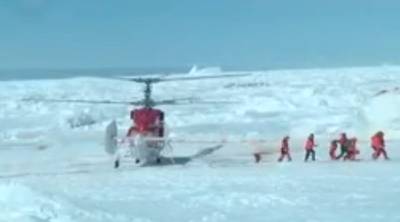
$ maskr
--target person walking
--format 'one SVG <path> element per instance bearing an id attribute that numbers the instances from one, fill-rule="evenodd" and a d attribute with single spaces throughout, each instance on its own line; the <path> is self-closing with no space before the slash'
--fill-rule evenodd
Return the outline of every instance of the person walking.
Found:
<path id="1" fill-rule="evenodd" d="M 316 147 L 316 145 L 314 139 L 314 134 L 310 134 L 307 139 L 305 143 L 305 150 L 306 152 L 304 161 L 307 162 L 311 154 L 312 161 L 315 161 L 315 152 L 314 147 Z"/>
<path id="2" fill-rule="evenodd" d="M 290 161 L 292 160 L 290 153 L 289 144 L 289 139 L 290 137 L 288 136 L 286 136 L 282 139 L 280 152 L 281 154 L 278 160 L 279 162 L 283 161 L 283 160 L 286 156 L 289 162 Z"/>

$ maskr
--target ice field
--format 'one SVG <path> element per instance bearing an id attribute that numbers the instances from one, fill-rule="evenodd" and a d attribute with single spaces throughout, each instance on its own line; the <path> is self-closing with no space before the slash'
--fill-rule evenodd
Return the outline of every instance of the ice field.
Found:
<path id="1" fill-rule="evenodd" d="M 153 99 L 165 99 L 194 97 L 204 101 L 223 101 L 223 103 L 170 106 L 160 106 L 165 112 L 169 135 L 174 149 L 165 149 L 163 163 L 159 166 L 137 167 L 133 161 L 125 160 L 120 169 L 112 169 L 112 158 L 104 152 L 104 129 L 110 121 L 117 120 L 121 137 L 130 125 L 129 114 L 131 106 L 67 103 L 27 102 L 22 99 L 83 99 L 128 101 L 142 98 L 143 85 L 118 79 L 89 77 L 77 77 L 64 79 L 1 81 L 0 87 L 0 221 L 49 221 L 54 222 L 83 221 L 279 221 L 400 221 L 400 67 L 392 66 L 354 68 L 260 71 L 254 71 L 243 77 L 177 82 L 161 82 L 153 86 Z M 342 131 L 359 139 L 360 161 L 330 161 L 328 155 L 329 141 L 338 137 Z M 370 136 L 380 129 L 385 132 L 390 161 L 371 161 Z M 304 163 L 304 142 L 309 133 L 315 133 L 317 144 L 317 161 Z M 285 135 L 291 135 L 292 162 L 277 163 L 280 140 Z M 219 68 L 209 68 L 190 72 L 187 76 L 225 74 Z M 259 151 L 267 153 L 259 164 L 255 164 L 252 154 Z M 244 140 L 254 142 L 240 143 Z"/>

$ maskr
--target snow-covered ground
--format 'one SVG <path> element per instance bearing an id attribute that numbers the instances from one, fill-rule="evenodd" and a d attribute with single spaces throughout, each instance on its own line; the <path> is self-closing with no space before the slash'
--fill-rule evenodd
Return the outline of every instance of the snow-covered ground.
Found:
<path id="1" fill-rule="evenodd" d="M 194 97 L 204 100 L 226 101 L 220 104 L 198 104 L 159 107 L 165 111 L 170 138 L 203 141 L 216 141 L 212 143 L 173 143 L 174 150 L 166 150 L 166 165 L 137 168 L 133 162 L 124 162 L 121 169 L 113 170 L 111 157 L 107 156 L 103 147 L 104 128 L 114 118 L 118 123 L 122 135 L 129 126 L 129 111 L 132 107 L 117 105 L 69 104 L 19 101 L 28 98 L 86 99 L 101 100 L 135 100 L 142 97 L 142 85 L 121 80 L 83 77 L 58 80 L 0 81 L 0 221 L 236 221 L 400 221 L 400 175 L 398 171 L 400 164 L 400 67 L 382 67 L 265 71 L 253 72 L 247 77 L 159 83 L 154 86 L 154 99 Z M 328 146 L 330 140 L 338 137 L 342 131 L 359 138 L 360 162 L 328 161 Z M 369 137 L 378 130 L 385 131 L 390 161 L 370 161 Z M 311 132 L 316 134 L 318 162 L 304 164 L 302 147 L 306 137 Z M 290 135 L 294 161 L 289 163 L 276 163 L 280 139 L 285 135 Z M 252 155 L 256 150 L 269 152 L 260 164 L 255 164 Z M 218 69 L 192 71 L 189 75 L 218 74 Z M 267 143 L 234 143 L 244 139 L 251 140 L 264 139 Z M 168 158 L 174 158 L 176 164 L 168 164 Z"/>

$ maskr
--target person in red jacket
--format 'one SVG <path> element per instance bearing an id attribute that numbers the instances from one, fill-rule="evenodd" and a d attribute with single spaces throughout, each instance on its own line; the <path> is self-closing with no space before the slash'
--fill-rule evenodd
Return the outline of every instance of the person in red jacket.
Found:
<path id="1" fill-rule="evenodd" d="M 329 157 L 330 155 L 331 160 L 336 160 L 336 151 L 338 147 L 338 140 L 332 140 L 330 146 L 329 153 Z"/>
<path id="2" fill-rule="evenodd" d="M 344 158 L 344 160 L 356 160 L 356 154 L 357 156 L 360 152 L 357 148 L 356 142 L 357 144 L 357 138 L 353 137 L 355 138 L 351 138 L 350 140 L 347 154 Z"/>
<path id="3" fill-rule="evenodd" d="M 281 146 L 281 147 L 280 151 L 281 155 L 278 160 L 280 163 L 286 156 L 289 162 L 290 161 L 292 160 L 290 153 L 289 144 L 289 136 L 285 136 L 282 141 Z"/>
<path id="4" fill-rule="evenodd" d="M 314 147 L 316 147 L 316 145 L 314 139 L 314 134 L 310 134 L 306 141 L 305 146 L 305 148 L 306 152 L 304 161 L 307 162 L 309 158 L 309 157 L 311 153 L 312 159 L 312 161 L 315 161 L 315 152 Z"/>
<path id="5" fill-rule="evenodd" d="M 336 161 L 337 160 L 348 155 L 348 150 L 350 145 L 350 141 L 347 137 L 346 133 L 341 133 L 340 139 L 338 141 L 339 145 L 340 143 L 340 147 L 341 153 L 336 157 Z"/>
<path id="6" fill-rule="evenodd" d="M 389 159 L 386 151 L 385 148 L 384 134 L 382 131 L 378 131 L 375 135 L 371 137 L 371 147 L 373 148 L 374 152 L 372 155 L 372 156 L 374 160 L 378 159 L 381 154 L 383 154 L 384 158 L 387 160 Z"/>

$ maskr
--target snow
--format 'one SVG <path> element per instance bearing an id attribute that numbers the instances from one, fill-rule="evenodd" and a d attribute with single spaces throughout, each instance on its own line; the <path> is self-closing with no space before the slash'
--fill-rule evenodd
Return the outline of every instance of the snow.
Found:
<path id="1" fill-rule="evenodd" d="M 119 170 L 112 169 L 112 158 L 103 151 L 104 129 L 115 118 L 122 135 L 129 126 L 129 111 L 132 107 L 119 105 L 69 104 L 20 101 L 25 98 L 87 99 L 129 101 L 142 97 L 142 85 L 121 80 L 87 77 L 53 80 L 24 80 L 0 82 L 0 205 L 0 221 L 242 221 L 399 221 L 400 175 L 398 171 L 400 163 L 400 94 L 397 89 L 400 85 L 400 66 L 356 68 L 258 71 L 244 77 L 178 82 L 165 82 L 154 85 L 154 99 L 160 99 L 196 97 L 203 100 L 226 101 L 220 104 L 173 106 L 161 106 L 166 113 L 169 134 L 172 139 L 206 141 L 215 141 L 208 143 L 172 143 L 174 150 L 167 150 L 163 166 L 137 167 L 133 162 L 125 161 Z M 328 157 L 328 143 L 344 131 L 359 138 L 360 161 L 352 162 L 330 161 Z M 384 130 L 387 140 L 387 148 L 392 161 L 372 161 L 370 157 L 369 137 L 378 130 Z M 304 164 L 302 147 L 307 134 L 314 132 L 318 145 L 316 162 Z M 290 135 L 294 162 L 276 163 L 280 139 L 285 135 Z M 210 68 L 203 70 L 193 69 L 189 75 L 211 74 L 215 70 L 224 75 L 222 69 Z M 267 152 L 260 164 L 255 164 L 251 154 L 256 151 Z M 264 139 L 267 143 L 238 143 L 243 139 L 253 140 Z"/>

